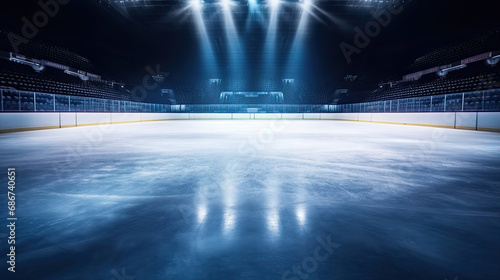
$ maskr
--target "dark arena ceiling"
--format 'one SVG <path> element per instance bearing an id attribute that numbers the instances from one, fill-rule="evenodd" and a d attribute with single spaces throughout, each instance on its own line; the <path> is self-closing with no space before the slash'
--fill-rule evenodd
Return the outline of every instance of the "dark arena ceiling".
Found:
<path id="1" fill-rule="evenodd" d="M 260 68 L 270 66 L 276 68 L 278 75 L 286 75 L 278 69 L 286 68 L 293 57 L 293 41 L 301 43 L 304 59 L 302 64 L 304 73 L 332 83 L 343 79 L 345 75 L 370 72 L 383 73 L 385 77 L 399 75 L 419 57 L 440 47 L 471 38 L 479 33 L 498 28 L 498 15 L 491 1 L 382 0 L 281 0 L 276 7 L 276 0 L 190 0 L 180 1 L 158 0 L 101 0 L 83 1 L 73 0 L 61 6 L 58 14 L 51 19 L 47 25 L 40 29 L 35 39 L 48 41 L 68 48 L 88 59 L 102 72 L 131 84 L 140 82 L 146 72 L 145 67 L 159 65 L 173 77 L 180 77 L 203 72 L 201 61 L 206 50 L 203 40 L 209 41 L 220 71 L 230 72 L 230 61 L 240 57 L 249 73 L 256 73 Z M 390 23 L 382 28 L 358 54 L 353 55 L 352 61 L 347 62 L 339 46 L 343 42 L 354 46 L 357 27 L 362 29 L 375 20 L 373 16 L 395 6 L 403 8 L 401 13 L 392 15 Z M 5 3 L 0 20 L 5 30 L 21 33 L 25 17 L 31 19 L 41 8 L 36 0 L 25 0 Z M 273 65 L 263 65 L 267 53 L 275 53 Z M 233 37 L 238 39 L 243 50 L 240 54 L 231 43 Z M 305 15 L 309 18 L 305 24 L 300 24 Z M 298 34 L 307 35 L 298 41 Z M 233 26 L 227 28 L 229 17 Z M 276 37 L 272 40 L 268 40 L 271 34 Z M 273 9 L 277 13 L 273 19 Z"/>
<path id="2" fill-rule="evenodd" d="M 224 21 L 224 1 L 212 0 L 201 1 L 155 0 L 99 0 L 100 4 L 114 10 L 127 19 L 150 27 L 164 29 L 188 22 L 193 13 L 192 5 L 201 5 L 201 11 L 203 15 L 203 19 L 208 29 L 220 29 L 225 27 L 220 23 Z M 300 20 L 300 16 L 306 9 L 318 21 L 326 25 L 353 22 L 372 13 L 386 9 L 391 6 L 406 6 L 412 0 L 285 0 L 279 2 L 279 28 L 297 29 L 293 24 Z M 274 0 L 234 0 L 229 2 L 233 21 L 238 24 L 246 24 L 250 21 L 264 23 L 270 20 Z M 305 7 L 310 5 L 312 8 Z"/>

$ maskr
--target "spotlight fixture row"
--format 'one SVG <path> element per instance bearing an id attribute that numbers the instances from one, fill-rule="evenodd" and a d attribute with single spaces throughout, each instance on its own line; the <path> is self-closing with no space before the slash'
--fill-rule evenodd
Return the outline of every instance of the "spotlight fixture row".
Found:
<path id="1" fill-rule="evenodd" d="M 278 0 L 271 0 L 259 1 L 262 3 L 257 3 L 257 0 L 248 0 L 248 5 L 252 6 L 256 6 L 260 4 L 266 5 L 271 7 L 274 8 L 278 7 L 282 2 L 292 3 L 293 2 Z M 206 3 L 209 5 L 217 4 L 222 6 L 226 8 L 237 4 L 235 1 L 231 0 L 218 0 L 220 1 L 213 3 L 215 2 Z M 189 0 L 189 5 L 194 8 L 201 8 L 204 4 L 205 6 L 205 1 L 203 0 L 191 0 L 190 2 Z M 310 5 L 311 4 L 313 0 L 297 0 L 297 2 L 301 5 L 306 7 Z"/>

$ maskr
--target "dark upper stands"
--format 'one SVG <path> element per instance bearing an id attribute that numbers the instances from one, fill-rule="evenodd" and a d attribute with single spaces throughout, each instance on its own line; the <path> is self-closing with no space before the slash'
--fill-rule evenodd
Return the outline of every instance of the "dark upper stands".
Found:
<path id="1" fill-rule="evenodd" d="M 52 69 L 48 67 L 43 71 L 39 73 L 35 72 L 31 67 L 12 62 L 6 60 L 0 59 L 0 87 L 10 88 L 23 91 L 30 91 L 44 93 L 48 93 L 79 96 L 110 99 L 123 100 L 133 100 L 129 92 L 116 86 L 112 87 L 106 84 L 88 81 L 83 81 L 76 77 L 68 75 L 60 70 Z"/>
<path id="2" fill-rule="evenodd" d="M 95 71 L 95 68 L 89 60 L 64 47 L 49 43 L 36 39 L 32 39 L 18 45 L 18 50 L 14 49 L 8 37 L 9 32 L 0 29 L 0 50 L 11 52 L 19 53 L 28 57 L 43 59 L 69 66 L 70 67 L 90 72 Z"/>
<path id="3" fill-rule="evenodd" d="M 436 66 L 444 65 L 458 61 L 465 58 L 490 51 L 499 49 L 500 41 L 500 30 L 494 30 L 483 34 L 478 35 L 468 39 L 459 41 L 443 47 L 434 50 L 416 59 L 408 68 L 406 72 L 407 73 L 415 72 L 423 70 Z"/>
<path id="4" fill-rule="evenodd" d="M 438 95 L 494 89 L 500 88 L 500 67 L 487 64 L 485 60 L 468 63 L 465 68 L 449 72 L 444 76 L 440 76 L 436 73 L 425 74 L 415 81 L 406 81 L 401 78 L 405 75 L 428 69 L 460 62 L 463 59 L 488 52 L 498 53 L 500 49 L 500 33 L 497 29 L 467 40 L 463 40 L 451 45 L 439 48 L 415 60 L 401 76 L 380 78 L 379 83 L 375 85 L 373 79 L 365 79 L 362 74 L 353 81 L 346 82 L 345 87 L 349 92 L 341 97 L 339 103 L 342 104 L 400 99 L 415 97 Z"/>
<path id="5" fill-rule="evenodd" d="M 63 70 L 47 67 L 42 72 L 35 72 L 31 67 L 0 58 L 0 87 L 24 91 L 30 91 L 44 93 L 48 93 L 109 99 L 134 101 L 130 92 L 122 88 L 118 85 L 113 85 L 102 82 L 90 81 L 84 81 L 79 78 L 64 73 Z M 89 71 L 94 71 L 94 68 L 88 60 L 62 47 L 53 45 L 33 39 L 19 45 L 19 53 L 25 56 L 37 59 L 42 59 L 54 62 L 80 70 Z M 12 52 L 13 50 L 8 37 L 8 32 L 0 30 L 0 49 L 5 52 Z"/>
<path id="6" fill-rule="evenodd" d="M 413 81 L 401 82 L 387 89 L 378 89 L 367 97 L 365 101 L 377 101 L 415 97 L 456 93 L 484 90 L 500 88 L 500 78 L 499 67 L 490 67 L 483 61 L 469 64 L 466 68 L 451 72 L 443 77 L 438 77 L 435 73 L 426 75 L 417 81 Z"/>
<path id="7" fill-rule="evenodd" d="M 335 90 L 333 86 L 329 85 L 319 85 L 314 83 L 310 81 L 302 80 L 295 80 L 296 86 L 296 90 L 297 94 L 296 95 L 297 99 L 290 102 L 285 103 L 298 104 L 327 104 L 332 102 L 333 98 L 333 94 Z"/>

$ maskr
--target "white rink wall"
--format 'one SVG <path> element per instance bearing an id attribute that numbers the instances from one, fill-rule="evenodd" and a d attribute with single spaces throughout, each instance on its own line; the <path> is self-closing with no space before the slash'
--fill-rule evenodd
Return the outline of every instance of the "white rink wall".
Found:
<path id="1" fill-rule="evenodd" d="M 58 113 L 28 112 L 30 113 L 0 113 L 0 132 L 7 132 L 40 129 L 72 127 L 105 124 L 112 124 L 136 122 L 178 120 L 265 120 L 281 119 L 294 120 L 334 120 L 385 123 L 405 125 L 416 125 L 449 128 L 491 131 L 500 131 L 500 112 L 481 112 L 407 113 L 282 113 L 261 113 L 141 113 L 83 113 L 78 112 Z"/>

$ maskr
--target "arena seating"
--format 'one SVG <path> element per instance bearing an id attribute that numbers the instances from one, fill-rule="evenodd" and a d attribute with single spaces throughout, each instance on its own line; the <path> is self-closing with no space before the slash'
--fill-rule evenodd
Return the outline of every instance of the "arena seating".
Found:
<path id="1" fill-rule="evenodd" d="M 210 86 L 208 80 L 182 79 L 178 79 L 174 78 L 171 82 L 170 80 L 168 87 L 174 89 L 175 98 L 178 104 L 214 104 L 218 103 L 218 100 L 220 92 L 218 90 L 210 93 Z"/>
<path id="2" fill-rule="evenodd" d="M 300 80 L 296 80 L 297 99 L 293 100 L 292 104 L 327 104 L 332 102 L 333 98 L 333 94 L 335 90 L 333 86 L 329 85 L 319 85 L 309 81 L 298 79 Z"/>
<path id="3" fill-rule="evenodd" d="M 408 73 L 415 72 L 430 68 L 436 66 L 449 64 L 464 58 L 496 49 L 500 42 L 500 30 L 494 30 L 473 37 L 466 40 L 458 41 L 432 51 L 416 59 L 415 62 L 410 65 L 407 70 Z"/>
<path id="4" fill-rule="evenodd" d="M 443 76 L 439 76 L 436 72 L 422 75 L 419 80 L 413 81 L 402 79 L 405 75 L 445 65 L 460 65 L 460 60 L 489 52 L 497 53 L 500 48 L 500 30 L 494 29 L 464 40 L 456 41 L 445 46 L 431 51 L 417 59 L 403 71 L 396 70 L 391 73 L 361 73 L 353 80 L 346 81 L 338 87 L 348 89 L 347 94 L 340 96 L 339 104 L 357 103 L 409 98 L 485 90 L 499 88 L 500 78 L 500 67 L 489 65 L 483 60 L 467 63 L 467 67 L 450 72 Z"/>
<path id="5" fill-rule="evenodd" d="M 54 62 L 78 69 L 90 72 L 95 71 L 95 68 L 89 60 L 66 48 L 58 45 L 36 39 L 32 39 L 18 45 L 18 50 L 13 49 L 8 37 L 9 32 L 5 30 L 0 29 L 0 50 L 19 53 L 29 57 L 48 60 Z"/>
<path id="6" fill-rule="evenodd" d="M 466 68 L 451 72 L 444 77 L 440 77 L 435 74 L 430 74 L 423 76 L 419 81 L 412 81 L 402 82 L 388 89 L 380 88 L 371 94 L 365 101 L 378 101 L 435 95 L 475 91 L 491 89 L 500 87 L 500 75 L 498 67 L 488 67 L 483 61 L 468 65 Z"/>
<path id="7" fill-rule="evenodd" d="M 35 72 L 31 67 L 4 59 L 0 59 L 0 87 L 14 89 L 22 91 L 28 91 L 57 94 L 109 99 L 135 101 L 130 92 L 116 85 L 112 85 L 103 82 L 83 81 L 80 78 L 66 74 L 62 70 L 49 67 L 45 67 L 44 71 Z M 41 59 L 53 62 L 80 70 L 95 72 L 95 67 L 91 64 L 89 60 L 63 47 L 52 44 L 37 39 L 33 39 L 19 45 L 18 53 L 24 56 L 37 59 Z M 10 42 L 8 36 L 9 32 L 5 30 L 0 29 L 0 49 L 6 53 L 15 51 Z"/>
<path id="8" fill-rule="evenodd" d="M 109 85 L 88 81 L 83 81 L 76 77 L 68 75 L 60 70 L 48 68 L 39 73 L 35 72 L 31 67 L 12 62 L 6 60 L 0 59 L 0 87 L 9 88 L 25 91 L 31 91 L 43 93 L 49 93 L 65 95 L 70 95 L 99 98 L 121 100 L 132 100 L 131 94 L 127 91 L 118 87 L 112 87 Z"/>

